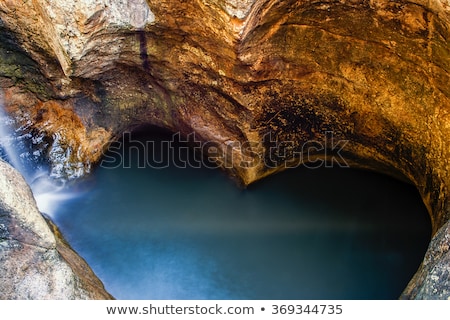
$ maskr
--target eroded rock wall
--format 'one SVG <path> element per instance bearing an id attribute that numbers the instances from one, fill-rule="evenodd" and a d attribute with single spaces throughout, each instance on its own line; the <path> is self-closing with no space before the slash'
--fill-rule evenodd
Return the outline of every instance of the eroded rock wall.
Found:
<path id="1" fill-rule="evenodd" d="M 433 235 L 449 220 L 449 182 L 450 92 L 449 88 L 450 54 L 449 42 L 450 8 L 448 0 L 387 1 L 383 0 L 297 1 L 257 0 L 129 1 L 63 1 L 53 0 L 13 1 L 1 0 L 0 5 L 0 82 L 6 107 L 21 126 L 44 134 L 50 141 L 48 153 L 58 175 L 69 179 L 88 173 L 91 165 L 100 159 L 102 150 L 125 130 L 144 124 L 154 124 L 187 135 L 194 132 L 201 141 L 213 142 L 219 150 L 218 162 L 244 185 L 286 168 L 286 163 L 299 165 L 305 160 L 343 158 L 352 165 L 387 173 L 412 182 L 420 192 L 433 220 Z M 329 154 L 340 141 L 348 141 L 338 155 Z M 449 281 L 442 273 L 438 281 Z"/>

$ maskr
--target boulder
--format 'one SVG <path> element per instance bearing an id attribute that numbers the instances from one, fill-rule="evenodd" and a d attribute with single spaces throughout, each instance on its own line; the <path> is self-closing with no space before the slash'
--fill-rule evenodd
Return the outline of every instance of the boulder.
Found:
<path id="1" fill-rule="evenodd" d="M 93 273 L 84 260 L 80 257 L 69 247 L 58 233 L 56 238 L 49 225 L 38 210 L 30 189 L 21 175 L 14 168 L 0 160 L 0 299 L 64 299 L 109 299 L 113 298 L 105 290 L 101 282 Z"/>

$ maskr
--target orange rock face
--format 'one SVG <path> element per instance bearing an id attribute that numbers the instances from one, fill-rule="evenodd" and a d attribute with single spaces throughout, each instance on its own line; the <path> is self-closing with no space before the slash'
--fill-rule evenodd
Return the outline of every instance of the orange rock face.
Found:
<path id="1" fill-rule="evenodd" d="M 2 41 L 0 72 L 5 104 L 16 119 L 31 120 L 30 128 L 42 132 L 54 142 L 56 137 L 63 151 L 73 150 L 65 165 L 70 174 L 74 166 L 84 172 L 101 157 L 101 151 L 123 131 L 142 124 L 152 124 L 188 135 L 193 132 L 203 141 L 213 141 L 223 155 L 223 166 L 244 185 L 286 168 L 286 162 L 342 157 L 351 165 L 387 173 L 409 181 L 416 186 L 429 210 L 433 223 L 433 234 L 442 237 L 434 242 L 447 249 L 440 255 L 448 258 L 448 233 L 442 231 L 449 218 L 450 156 L 449 152 L 450 122 L 450 46 L 450 8 L 446 0 L 386 1 L 382 0 L 300 1 L 255 0 L 127 1 L 124 7 L 111 1 L 77 1 L 38 0 L 24 2 L 0 1 L 0 34 Z M 450 285 L 444 275 L 448 270 L 442 260 L 425 263 L 411 284 L 414 290 L 405 291 L 405 298 L 448 298 Z M 312 141 L 316 142 L 324 148 L 304 148 Z M 433 285 L 438 285 L 434 293 L 424 294 Z M 439 267 L 441 273 L 432 276 L 430 270 Z M 340 141 L 347 141 L 342 149 L 334 148 Z"/>

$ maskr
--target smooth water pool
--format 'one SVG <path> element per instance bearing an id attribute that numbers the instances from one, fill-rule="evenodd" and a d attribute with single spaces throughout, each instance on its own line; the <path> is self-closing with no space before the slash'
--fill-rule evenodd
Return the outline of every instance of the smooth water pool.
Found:
<path id="1" fill-rule="evenodd" d="M 274 175 L 243 190 L 219 170 L 169 167 L 164 169 L 138 168 L 137 150 L 132 151 L 125 167 L 112 168 L 97 167 L 91 179 L 76 186 L 79 196 L 66 201 L 52 217 L 70 244 L 90 265 L 112 295 L 120 299 L 397 299 L 419 266 L 430 239 L 431 226 L 426 210 L 417 192 L 413 187 L 383 175 L 351 169 L 293 169 Z M 154 147 L 171 136 L 157 131 L 135 134 L 134 139 L 155 141 Z M 156 146 L 150 153 L 161 153 Z"/>

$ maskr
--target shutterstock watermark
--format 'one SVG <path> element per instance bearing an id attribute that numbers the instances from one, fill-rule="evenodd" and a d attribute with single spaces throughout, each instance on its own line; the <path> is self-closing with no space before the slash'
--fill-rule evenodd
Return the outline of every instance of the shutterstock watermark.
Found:
<path id="1" fill-rule="evenodd" d="M 125 132 L 121 140 L 113 143 L 103 157 L 100 166 L 107 169 L 122 168 L 145 168 L 162 169 L 170 167 L 185 168 L 225 168 L 230 169 L 238 167 L 243 168 L 251 168 L 263 166 L 269 168 L 277 168 L 281 166 L 288 168 L 294 168 L 302 166 L 312 169 L 323 167 L 350 167 L 342 154 L 349 140 L 335 139 L 333 132 L 329 131 L 323 135 L 323 140 L 310 140 L 300 144 L 295 141 L 280 140 L 271 134 L 265 135 L 261 141 L 228 141 L 221 144 L 216 142 L 197 139 L 195 133 L 183 136 L 179 133 L 175 133 L 168 139 L 141 140 L 133 138 L 132 132 Z"/>

